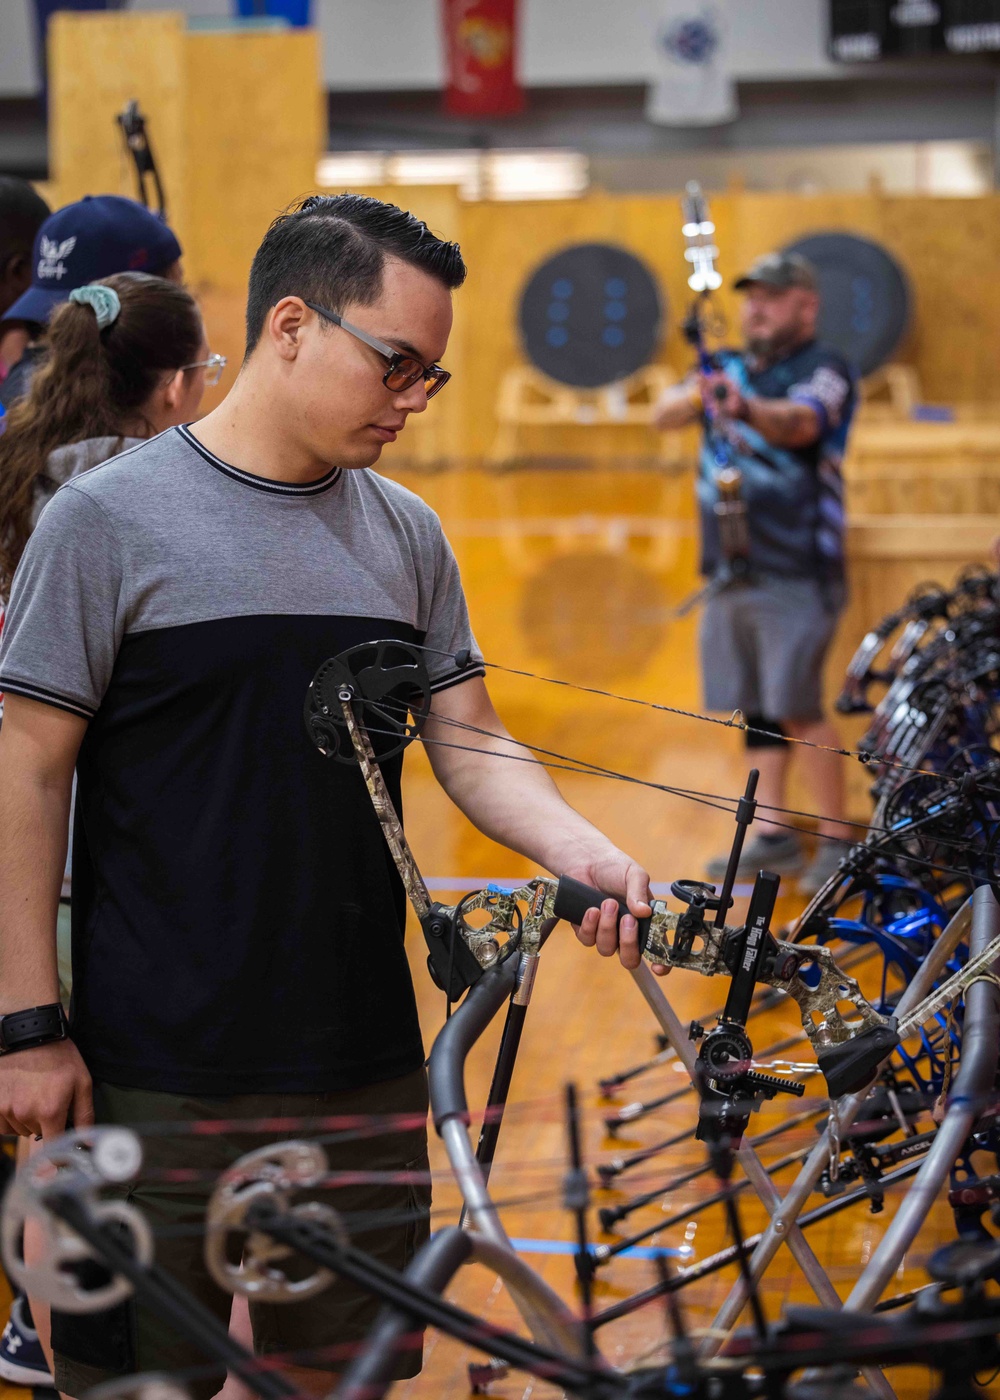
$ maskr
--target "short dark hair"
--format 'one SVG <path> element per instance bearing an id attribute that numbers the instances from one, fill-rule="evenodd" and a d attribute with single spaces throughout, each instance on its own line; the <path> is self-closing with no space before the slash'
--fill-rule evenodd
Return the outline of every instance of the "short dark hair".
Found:
<path id="1" fill-rule="evenodd" d="M 30 255 L 39 229 L 50 213 L 48 205 L 27 181 L 11 176 L 0 176 L 0 264 L 4 264 L 15 255 Z"/>
<path id="2" fill-rule="evenodd" d="M 395 205 L 368 196 L 346 193 L 334 196 L 311 196 L 274 220 L 256 253 L 250 272 L 246 316 L 246 356 L 251 354 L 258 342 L 269 310 L 285 296 L 294 295 L 314 301 L 338 312 L 348 303 L 371 304 L 381 293 L 385 258 L 392 255 L 430 274 L 451 290 L 462 285 L 467 271 L 458 244 L 437 237 L 424 222 Z"/>

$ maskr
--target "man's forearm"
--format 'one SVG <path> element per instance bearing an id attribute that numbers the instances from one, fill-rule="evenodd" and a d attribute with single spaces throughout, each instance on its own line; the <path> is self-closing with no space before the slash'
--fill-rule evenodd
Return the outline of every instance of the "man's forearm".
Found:
<path id="1" fill-rule="evenodd" d="M 478 829 L 497 842 L 519 852 L 556 875 L 587 860 L 598 850 L 608 850 L 609 840 L 565 801 L 552 779 L 530 751 L 518 744 L 496 720 L 490 727 L 494 737 L 458 735 L 458 741 L 477 751 L 458 753 L 451 750 L 443 763 L 440 751 L 435 760 L 436 773 L 448 795 Z M 454 743 L 456 734 L 441 734 Z"/>
<path id="2" fill-rule="evenodd" d="M 649 874 L 566 802 L 534 754 L 514 741 L 499 720 L 482 679 L 476 677 L 437 696 L 424 733 L 435 774 L 448 794 L 479 830 L 557 876 L 571 875 L 593 888 L 611 895 L 586 913 L 577 930 L 579 940 L 608 958 L 618 951 L 623 965 L 634 970 L 640 963 L 637 920 L 650 914 Z M 624 895 L 630 912 L 622 919 L 618 900 Z"/>
<path id="3" fill-rule="evenodd" d="M 746 422 L 755 429 L 771 444 L 779 447 L 802 448 L 812 445 L 820 435 L 821 427 L 816 409 L 808 404 L 788 399 L 772 399 L 750 395 L 744 398 L 745 410 L 743 416 Z"/>
<path id="4" fill-rule="evenodd" d="M 56 926 L 62 875 L 65 865 L 70 793 L 67 785 L 39 780 L 6 770 L 0 783 L 0 1015 L 31 1006 L 53 1003 L 59 999 Z"/>

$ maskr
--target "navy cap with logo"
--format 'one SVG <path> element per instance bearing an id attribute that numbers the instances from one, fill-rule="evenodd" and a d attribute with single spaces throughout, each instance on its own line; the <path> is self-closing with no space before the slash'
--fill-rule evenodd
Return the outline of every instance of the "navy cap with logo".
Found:
<path id="1" fill-rule="evenodd" d="M 759 257 L 733 285 L 736 290 L 743 290 L 754 284 L 762 284 L 779 289 L 800 287 L 815 291 L 819 289 L 816 270 L 808 260 L 799 254 L 784 252 L 772 252 Z"/>
<path id="2" fill-rule="evenodd" d="M 115 273 L 134 270 L 160 275 L 182 256 L 181 246 L 167 223 L 137 202 L 118 195 L 88 196 L 53 213 L 42 225 L 34 242 L 32 283 L 29 289 L 6 309 L 1 319 L 46 324 L 54 308 L 67 299 L 71 290 Z"/>

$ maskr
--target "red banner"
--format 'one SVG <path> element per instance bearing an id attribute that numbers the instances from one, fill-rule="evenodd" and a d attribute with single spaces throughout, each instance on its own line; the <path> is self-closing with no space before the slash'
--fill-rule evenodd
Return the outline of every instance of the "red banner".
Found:
<path id="1" fill-rule="evenodd" d="M 449 114 L 461 116 L 490 116 L 516 113 L 524 108 L 524 94 L 517 77 L 517 22 L 518 0 L 442 0 L 446 50 L 447 82 L 445 93 L 445 109 Z"/>

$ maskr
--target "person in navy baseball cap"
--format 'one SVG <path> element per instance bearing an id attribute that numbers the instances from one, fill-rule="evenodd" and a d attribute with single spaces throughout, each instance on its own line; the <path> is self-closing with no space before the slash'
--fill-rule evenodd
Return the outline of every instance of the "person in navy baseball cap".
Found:
<path id="1" fill-rule="evenodd" d="M 0 387 L 0 405 L 8 408 L 26 392 L 33 372 L 44 353 L 43 329 L 56 306 L 68 299 L 70 291 L 120 271 L 140 271 L 181 282 L 181 246 L 176 236 L 163 219 L 132 199 L 113 195 L 88 196 L 53 213 L 41 224 L 33 248 L 31 286 L 0 315 L 0 331 L 12 323 L 23 327 L 23 352 Z"/>
<path id="2" fill-rule="evenodd" d="M 182 254 L 180 243 L 166 222 L 132 199 L 111 195 L 88 196 L 53 213 L 41 225 L 33 249 L 32 283 L 29 289 L 6 309 L 2 319 L 46 324 L 55 306 L 66 300 L 71 290 L 121 271 L 140 271 L 180 280 L 178 267 Z"/>

